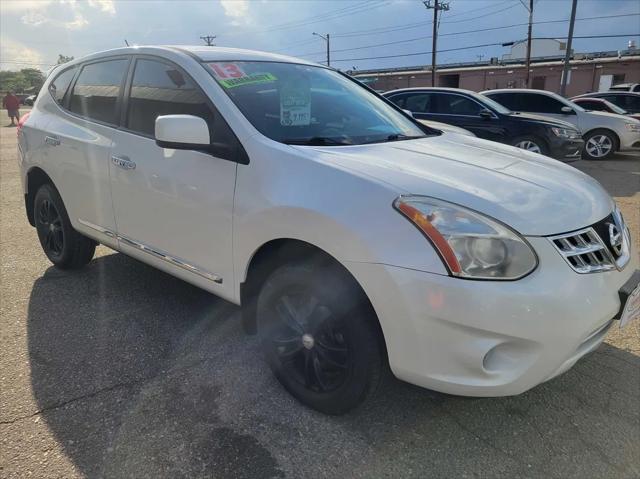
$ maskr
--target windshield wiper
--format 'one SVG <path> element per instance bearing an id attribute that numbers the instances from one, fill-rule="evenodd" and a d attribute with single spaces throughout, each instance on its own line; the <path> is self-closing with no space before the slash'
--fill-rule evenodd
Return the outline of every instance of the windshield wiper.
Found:
<path id="1" fill-rule="evenodd" d="M 328 137 L 314 136 L 314 137 L 298 139 L 295 138 L 291 139 L 285 139 L 281 140 L 283 143 L 293 145 L 306 145 L 315 146 L 338 145 L 351 145 L 353 144 L 344 141 Z"/>
<path id="2" fill-rule="evenodd" d="M 366 144 L 388 142 L 407 140 L 423 138 L 427 135 L 412 135 L 396 134 L 392 134 L 384 138 L 363 143 Z"/>

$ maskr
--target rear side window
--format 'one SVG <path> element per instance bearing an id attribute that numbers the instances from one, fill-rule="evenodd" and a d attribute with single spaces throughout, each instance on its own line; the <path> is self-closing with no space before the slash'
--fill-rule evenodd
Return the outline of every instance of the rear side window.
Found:
<path id="1" fill-rule="evenodd" d="M 119 59 L 95 63 L 84 66 L 73 88 L 71 95 L 69 109 L 73 112 L 87 118 L 114 125 L 118 124 L 117 113 L 117 102 L 124 77 L 128 67 L 129 59 Z"/>
<path id="2" fill-rule="evenodd" d="M 214 116 L 204 96 L 192 80 L 175 67 L 165 63 L 151 60 L 142 59 L 137 61 L 131 86 L 128 110 L 127 129 L 153 137 L 155 129 L 155 121 L 158 116 L 176 114 L 186 114 L 201 117 L 212 127 L 214 123 Z"/>
<path id="3" fill-rule="evenodd" d="M 484 109 L 479 103 L 463 96 L 454 94 L 443 93 L 436 96 L 436 105 L 435 113 L 444 114 L 468 116 L 478 116 L 480 112 Z"/>
<path id="4" fill-rule="evenodd" d="M 493 94 L 487 94 L 486 96 L 499 103 L 510 110 L 515 111 L 519 111 L 520 109 L 517 100 L 517 96 L 512 94 L 506 93 L 497 93 Z"/>
<path id="5" fill-rule="evenodd" d="M 63 104 L 64 97 L 67 90 L 75 74 L 77 69 L 74 67 L 69 69 L 65 70 L 58 74 L 55 78 L 49 85 L 49 90 L 53 98 L 59 105 Z"/>

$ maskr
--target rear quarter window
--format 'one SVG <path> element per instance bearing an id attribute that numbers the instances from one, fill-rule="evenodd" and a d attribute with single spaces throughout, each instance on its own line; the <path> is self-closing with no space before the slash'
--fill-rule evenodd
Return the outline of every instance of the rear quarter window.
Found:
<path id="1" fill-rule="evenodd" d="M 53 98 L 59 105 L 63 105 L 64 98 L 70 84 L 77 70 L 76 66 L 60 72 L 56 76 L 49 85 L 49 91 Z"/>

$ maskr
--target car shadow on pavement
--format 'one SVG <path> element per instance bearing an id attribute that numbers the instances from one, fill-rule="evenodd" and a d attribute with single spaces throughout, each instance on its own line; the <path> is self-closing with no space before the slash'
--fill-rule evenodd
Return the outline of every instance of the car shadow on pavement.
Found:
<path id="1" fill-rule="evenodd" d="M 376 398 L 350 414 L 340 417 L 323 416 L 298 404 L 276 383 L 259 355 L 256 338 L 243 334 L 239 319 L 240 308 L 121 254 L 113 254 L 96 259 L 80 272 L 63 272 L 50 267 L 34 284 L 29 302 L 28 341 L 32 386 L 40 414 L 78 470 L 88 477 L 212 477 L 224 478 L 315 477 L 465 477 L 634 477 L 640 472 L 639 410 L 640 358 L 606 344 L 567 373 L 518 397 L 486 399 L 457 398 L 392 381 Z"/>

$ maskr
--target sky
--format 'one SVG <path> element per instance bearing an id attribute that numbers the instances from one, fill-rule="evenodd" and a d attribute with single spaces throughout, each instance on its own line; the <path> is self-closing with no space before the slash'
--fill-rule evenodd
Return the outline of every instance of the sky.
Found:
<path id="1" fill-rule="evenodd" d="M 78 57 L 94 52 L 124 46 L 126 40 L 131 44 L 204 44 L 199 36 L 216 35 L 215 45 L 270 51 L 322 62 L 326 59 L 326 42 L 312 33 L 331 34 L 332 66 L 343 70 L 396 67 L 431 64 L 432 10 L 427 10 L 421 0 L 202 0 L 196 1 L 112 0 L 0 0 L 0 70 L 33 67 L 48 70 L 60 54 Z M 498 44 L 526 38 L 528 12 L 524 5 L 530 0 L 448 0 L 450 10 L 439 13 L 438 64 L 476 61 L 508 53 L 508 48 Z M 619 38 L 575 38 L 573 51 L 584 52 L 625 49 L 630 38 L 640 46 L 640 0 L 579 0 L 574 36 L 625 35 Z M 572 0 L 534 0 L 533 37 L 567 37 Z"/>

